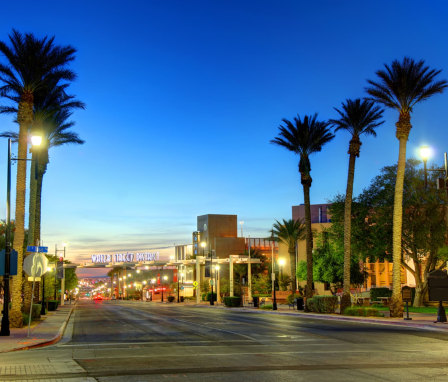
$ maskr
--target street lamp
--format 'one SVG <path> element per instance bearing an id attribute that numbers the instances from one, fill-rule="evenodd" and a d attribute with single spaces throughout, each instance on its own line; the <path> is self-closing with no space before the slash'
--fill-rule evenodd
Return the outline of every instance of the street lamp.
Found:
<path id="1" fill-rule="evenodd" d="M 219 264 L 215 266 L 215 274 L 216 286 L 217 302 L 218 303 L 220 302 L 220 298 L 218 301 L 219 295 L 219 287 L 218 289 L 219 283 L 219 271 L 220 267 Z"/>
<path id="2" fill-rule="evenodd" d="M 280 268 L 280 282 L 283 278 L 283 267 L 285 264 L 285 260 L 282 258 L 278 260 L 278 261 Z"/>
<path id="3" fill-rule="evenodd" d="M 430 147 L 425 145 L 426 146 L 421 146 L 419 150 L 421 158 L 422 158 L 424 166 L 424 179 L 425 189 L 427 189 L 427 160 L 431 157 L 432 153 L 432 151 Z"/>
<path id="4" fill-rule="evenodd" d="M 6 221 L 5 244 L 5 273 L 3 278 L 4 284 L 4 299 L 2 320 L 1 323 L 0 336 L 10 336 L 9 306 L 10 294 L 10 270 L 11 238 L 10 215 L 10 202 L 11 180 L 11 160 L 29 160 L 26 158 L 11 158 L 11 140 L 9 137 L 8 142 L 7 176 L 7 189 L 6 212 Z M 36 166 L 35 176 L 37 179 L 37 168 Z M 38 139 L 34 138 L 36 145 Z"/>
<path id="5" fill-rule="evenodd" d="M 164 289 L 164 285 L 166 281 L 168 278 L 168 276 L 164 275 L 166 276 L 163 276 L 162 288 L 162 292 L 161 301 L 164 302 L 164 293 L 163 295 Z"/>

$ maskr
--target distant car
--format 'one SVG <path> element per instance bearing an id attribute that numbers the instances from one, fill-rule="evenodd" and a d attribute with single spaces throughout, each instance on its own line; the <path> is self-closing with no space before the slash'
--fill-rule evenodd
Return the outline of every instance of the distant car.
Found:
<path id="1" fill-rule="evenodd" d="M 94 298 L 94 301 L 102 301 L 103 299 L 104 298 L 100 295 L 96 295 Z"/>

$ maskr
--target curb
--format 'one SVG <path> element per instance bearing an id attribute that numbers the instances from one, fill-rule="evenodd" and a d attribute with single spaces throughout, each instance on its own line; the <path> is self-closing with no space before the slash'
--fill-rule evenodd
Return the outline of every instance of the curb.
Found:
<path id="1" fill-rule="evenodd" d="M 321 320 L 338 321 L 351 322 L 367 324 L 376 324 L 388 326 L 396 326 L 409 328 L 413 328 L 431 331 L 446 332 L 448 331 L 448 326 L 442 327 L 437 327 L 424 323 L 425 324 L 412 323 L 400 321 L 388 321 L 377 319 L 372 319 L 358 318 L 336 315 L 323 315 L 310 313 L 288 312 L 262 310 L 247 308 L 236 308 L 237 311 L 249 312 L 257 314 L 269 314 L 287 316 L 297 316 L 303 318 L 317 319 Z M 222 309 L 236 309 L 232 308 L 218 306 L 212 307 L 208 305 L 199 305 L 195 304 L 194 307 Z"/>
<path id="2" fill-rule="evenodd" d="M 63 335 L 69 320 L 76 306 L 76 303 L 74 303 L 63 324 L 60 328 L 57 335 L 49 340 L 47 340 L 31 345 L 9 349 L 11 350 L 0 351 L 0 353 L 5 353 L 25 350 L 29 350 L 35 348 L 43 347 L 52 345 L 56 343 L 61 339 Z"/>

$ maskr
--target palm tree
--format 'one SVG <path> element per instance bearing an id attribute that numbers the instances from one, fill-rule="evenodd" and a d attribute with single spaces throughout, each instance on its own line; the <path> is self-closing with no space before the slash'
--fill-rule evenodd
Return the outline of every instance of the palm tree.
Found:
<path id="1" fill-rule="evenodd" d="M 351 212 L 355 164 L 356 158 L 359 157 L 361 144 L 360 135 L 369 135 L 376 136 L 375 128 L 385 122 L 381 120 L 383 111 L 379 106 L 375 106 L 374 101 L 357 99 L 353 100 L 347 99 L 345 104 L 342 102 L 342 110 L 335 108 L 340 117 L 338 120 L 333 119 L 329 121 L 332 125 L 336 127 L 335 132 L 339 130 L 345 130 L 349 132 L 351 136 L 348 153 L 349 157 L 348 175 L 345 201 L 344 222 L 344 268 L 343 291 L 340 313 L 342 314 L 346 307 L 351 306 L 350 287 L 351 227 Z"/>
<path id="2" fill-rule="evenodd" d="M 293 295 L 296 289 L 296 253 L 297 241 L 305 239 L 305 226 L 301 220 L 292 220 L 294 219 L 286 220 L 284 218 L 282 223 L 276 220 L 273 226 L 273 236 L 275 241 L 284 243 L 288 248 L 288 252 L 290 260 L 291 284 L 291 289 Z"/>
<path id="3" fill-rule="evenodd" d="M 19 125 L 18 158 L 22 159 L 27 157 L 27 135 L 33 120 L 33 112 L 34 96 L 37 91 L 43 91 L 51 84 L 57 83 L 62 80 L 70 81 L 75 78 L 74 73 L 66 68 L 66 64 L 73 60 L 75 51 L 70 45 L 62 47 L 54 45 L 54 37 L 50 38 L 46 37 L 39 39 L 32 34 L 23 35 L 14 29 L 9 36 L 10 46 L 0 40 L 0 52 L 7 60 L 6 64 L 0 63 L 0 95 L 18 104 L 17 121 Z M 19 160 L 17 164 L 16 197 L 16 206 L 15 215 L 16 229 L 13 247 L 18 253 L 18 274 L 13 278 L 12 289 L 12 303 L 10 319 L 13 327 L 22 327 L 21 300 L 22 274 L 24 230 L 26 176 L 26 160 Z"/>
<path id="4" fill-rule="evenodd" d="M 376 72 L 378 78 L 377 82 L 368 79 L 370 86 L 366 90 L 373 100 L 399 112 L 399 118 L 396 124 L 396 136 L 399 141 L 399 152 L 394 200 L 393 223 L 393 291 L 390 307 L 391 317 L 403 317 L 403 307 L 401 295 L 402 220 L 403 189 L 406 158 L 406 146 L 411 128 L 411 113 L 416 104 L 429 98 L 437 93 L 442 93 L 448 84 L 445 80 L 435 80 L 442 70 L 430 69 L 423 60 L 417 62 L 405 56 L 402 61 L 394 60 L 390 66 L 385 64 L 383 69 Z"/>
<path id="5" fill-rule="evenodd" d="M 310 188 L 312 183 L 312 179 L 310 174 L 311 168 L 309 157 L 312 153 L 320 152 L 323 146 L 334 138 L 334 136 L 328 127 L 330 123 L 317 120 L 317 113 L 312 116 L 305 116 L 303 120 L 298 115 L 293 122 L 283 118 L 284 125 L 279 125 L 279 134 L 271 143 L 282 146 L 300 156 L 299 165 L 299 171 L 301 175 L 301 183 L 303 187 L 305 208 L 306 246 L 307 268 L 307 280 L 306 297 L 312 297 L 313 270 L 312 269 L 312 239 L 310 201 Z"/>

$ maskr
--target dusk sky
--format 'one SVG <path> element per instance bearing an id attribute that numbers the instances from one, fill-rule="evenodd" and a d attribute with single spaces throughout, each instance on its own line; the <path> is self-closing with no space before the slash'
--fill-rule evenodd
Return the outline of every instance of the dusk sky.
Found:
<path id="1" fill-rule="evenodd" d="M 78 51 L 71 67 L 79 76 L 69 91 L 87 104 L 87 110 L 74 113 L 75 130 L 87 143 L 50 149 L 50 165 L 44 179 L 42 207 L 42 238 L 45 245 L 68 243 L 68 258 L 76 262 L 91 254 L 106 251 L 138 250 L 190 243 L 198 214 L 235 214 L 244 222 L 244 234 L 254 237 L 266 236 L 275 219 L 291 218 L 291 206 L 303 203 L 297 156 L 269 142 L 277 135 L 281 119 L 318 112 L 320 119 L 337 118 L 334 108 L 347 98 L 363 97 L 367 79 L 375 79 L 375 71 L 393 60 L 406 56 L 424 60 L 431 67 L 443 70 L 440 77 L 448 80 L 448 6 L 445 1 L 241 1 L 113 1 L 58 1 L 3 2 L 0 39 L 5 41 L 12 28 L 39 36 L 54 35 L 56 44 L 74 46 Z M 325 203 L 346 189 L 349 135 L 342 132 L 319 153 L 311 157 L 312 174 L 311 203 Z M 412 116 L 413 127 L 408 144 L 408 157 L 416 157 L 416 149 L 424 143 L 434 147 L 434 163 L 442 165 L 444 151 L 448 151 L 447 116 L 448 91 L 417 106 Z M 383 166 L 395 164 L 398 158 L 398 142 L 395 136 L 396 111 L 385 111 L 385 124 L 377 129 L 378 137 L 364 138 L 355 173 L 355 196 L 366 187 Z M 5 219 L 7 142 L 0 140 L 0 218 Z M 10 116 L 0 116 L 0 131 L 18 129 Z"/>

